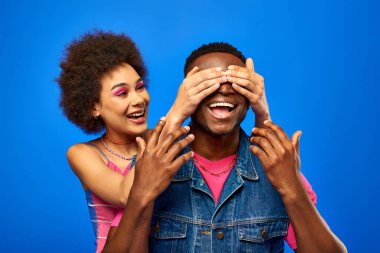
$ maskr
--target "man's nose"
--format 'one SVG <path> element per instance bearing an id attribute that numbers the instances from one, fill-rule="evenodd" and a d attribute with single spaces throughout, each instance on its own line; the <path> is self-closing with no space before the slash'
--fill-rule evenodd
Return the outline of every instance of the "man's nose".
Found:
<path id="1" fill-rule="evenodd" d="M 232 84 L 228 82 L 222 84 L 221 85 L 217 91 L 217 92 L 222 94 L 225 95 L 234 94 L 236 93 L 234 89 L 232 88 Z"/>

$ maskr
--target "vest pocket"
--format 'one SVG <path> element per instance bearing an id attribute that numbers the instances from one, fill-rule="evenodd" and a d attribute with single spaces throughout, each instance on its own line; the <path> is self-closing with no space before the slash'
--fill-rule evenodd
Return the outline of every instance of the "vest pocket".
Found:
<path id="1" fill-rule="evenodd" d="M 284 243 L 283 236 L 287 234 L 288 224 L 288 220 L 273 220 L 269 221 L 265 221 L 258 223 L 254 223 L 238 225 L 238 233 L 239 241 L 238 252 L 252 253 L 255 252 L 284 252 Z"/>
<path id="2" fill-rule="evenodd" d="M 288 221 L 282 220 L 276 220 L 278 221 L 273 221 L 258 223 L 254 223 L 248 224 L 238 225 L 238 232 L 239 240 L 258 243 L 263 243 L 268 240 L 275 237 L 287 235 L 288 225 Z"/>
<path id="3" fill-rule="evenodd" d="M 160 252 L 158 253 L 165 252 L 185 252 L 186 248 L 186 244 L 187 228 L 187 224 L 181 221 L 158 217 L 153 217 L 151 225 L 151 229 L 150 250 L 151 253 Z"/>
<path id="4" fill-rule="evenodd" d="M 176 220 L 167 219 L 163 218 L 154 218 L 152 222 L 151 232 L 153 237 L 157 239 L 174 239 L 185 238 L 186 236 L 186 232 L 187 224 Z"/>

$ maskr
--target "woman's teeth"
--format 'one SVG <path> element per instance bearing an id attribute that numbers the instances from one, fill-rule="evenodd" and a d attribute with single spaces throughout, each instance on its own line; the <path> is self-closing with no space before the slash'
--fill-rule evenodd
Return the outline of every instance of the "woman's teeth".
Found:
<path id="1" fill-rule="evenodd" d="M 140 117 L 144 115 L 145 111 L 143 111 L 139 113 L 135 113 L 127 115 L 127 117 Z"/>

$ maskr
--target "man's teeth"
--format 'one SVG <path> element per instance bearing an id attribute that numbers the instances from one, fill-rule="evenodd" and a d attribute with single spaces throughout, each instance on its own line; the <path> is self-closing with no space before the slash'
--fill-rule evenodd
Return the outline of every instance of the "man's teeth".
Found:
<path id="1" fill-rule="evenodd" d="M 139 113 L 136 113 L 128 115 L 128 116 L 133 117 L 139 117 L 143 115 L 144 115 L 144 111 L 143 111 Z"/>
<path id="2" fill-rule="evenodd" d="M 234 105 L 230 103 L 222 102 L 215 102 L 217 103 L 213 103 L 209 105 L 210 108 L 219 107 L 223 107 L 221 106 L 225 107 L 228 107 L 232 109 L 234 108 Z"/>

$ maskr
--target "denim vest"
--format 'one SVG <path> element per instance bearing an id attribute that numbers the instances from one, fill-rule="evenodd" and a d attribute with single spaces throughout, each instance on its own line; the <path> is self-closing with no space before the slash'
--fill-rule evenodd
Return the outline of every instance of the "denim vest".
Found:
<path id="1" fill-rule="evenodd" d="M 191 159 L 176 173 L 170 185 L 158 198 L 155 203 L 151 226 L 150 245 L 150 252 L 253 252 L 257 253 L 266 252 L 284 252 L 284 236 L 287 232 L 289 222 L 285 208 L 280 197 L 268 181 L 259 159 L 249 150 L 250 144 L 249 137 L 240 129 L 240 138 L 237 161 L 226 181 L 220 197 L 219 203 L 215 205 L 213 196 L 202 176 Z M 189 152 L 189 147 L 185 148 L 184 152 Z"/>

